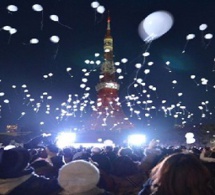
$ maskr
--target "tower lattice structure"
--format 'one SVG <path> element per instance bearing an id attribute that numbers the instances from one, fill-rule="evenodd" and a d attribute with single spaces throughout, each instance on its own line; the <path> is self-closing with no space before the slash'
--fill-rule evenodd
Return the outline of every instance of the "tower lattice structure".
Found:
<path id="1" fill-rule="evenodd" d="M 96 86 L 97 96 L 97 104 L 93 108 L 93 112 L 91 116 L 90 123 L 90 129 L 95 130 L 110 130 L 119 131 L 133 128 L 133 125 L 123 111 L 118 94 L 120 86 L 117 82 L 115 76 L 115 71 L 116 71 L 114 63 L 113 48 L 113 39 L 111 35 L 110 21 L 110 16 L 108 16 L 107 21 L 107 26 L 106 33 L 104 39 L 104 61 L 101 66 L 100 81 Z"/>

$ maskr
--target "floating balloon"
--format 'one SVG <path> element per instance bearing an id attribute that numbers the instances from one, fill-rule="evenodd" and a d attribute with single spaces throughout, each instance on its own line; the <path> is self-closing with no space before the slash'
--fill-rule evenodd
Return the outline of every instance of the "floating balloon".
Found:
<path id="1" fill-rule="evenodd" d="M 147 42 L 153 41 L 154 40 L 160 37 L 166 33 L 171 29 L 174 20 L 172 14 L 166 11 L 156 11 L 147 16 L 140 24 L 139 27 L 139 34 L 142 39 Z"/>
<path id="2" fill-rule="evenodd" d="M 50 37 L 50 41 L 54 43 L 58 43 L 60 39 L 58 36 L 55 35 Z"/>
<path id="3" fill-rule="evenodd" d="M 56 15 L 50 15 L 50 19 L 53 21 L 58 22 L 59 21 L 59 17 Z"/>
<path id="4" fill-rule="evenodd" d="M 43 11 L 43 7 L 39 4 L 34 4 L 32 7 L 33 10 L 38 12 Z"/>
<path id="5" fill-rule="evenodd" d="M 202 24 L 199 26 L 199 30 L 202 31 L 206 30 L 207 26 L 207 24 Z"/>
<path id="6" fill-rule="evenodd" d="M 123 63 L 127 63 L 128 59 L 126 58 L 122 58 L 124 59 L 121 59 L 122 64 Z"/>
<path id="7" fill-rule="evenodd" d="M 195 34 L 188 34 L 186 37 L 187 40 L 190 40 L 195 38 Z"/>
<path id="8" fill-rule="evenodd" d="M 148 66 L 151 66 L 155 63 L 152 62 L 148 62 Z"/>
<path id="9" fill-rule="evenodd" d="M 145 74 L 149 74 L 150 72 L 150 70 L 149 69 L 145 69 L 144 72 Z"/>
<path id="10" fill-rule="evenodd" d="M 145 57 L 149 56 L 151 54 L 148 52 L 144 52 L 142 55 Z"/>
<path id="11" fill-rule="evenodd" d="M 9 26 L 4 26 L 2 29 L 6 31 L 10 31 L 11 27 Z"/>
<path id="12" fill-rule="evenodd" d="M 72 28 L 59 22 L 59 17 L 56 15 L 50 15 L 49 17 L 52 21 L 57 22 L 62 26 L 66 27 L 67 28 L 72 29 Z"/>
<path id="13" fill-rule="evenodd" d="M 212 39 L 213 38 L 213 34 L 209 33 L 205 35 L 204 38 L 207 39 Z"/>
<path id="14" fill-rule="evenodd" d="M 123 69 L 120 68 L 116 69 L 116 72 L 120 74 L 121 72 L 122 74 L 122 70 Z"/>
<path id="15" fill-rule="evenodd" d="M 67 73 L 68 72 L 72 70 L 72 69 L 73 68 L 69 67 L 67 68 L 66 69 Z"/>
<path id="16" fill-rule="evenodd" d="M 96 8 L 100 5 L 99 2 L 95 1 L 91 3 L 91 7 L 95 9 Z"/>
<path id="17" fill-rule="evenodd" d="M 143 66 L 139 63 L 138 63 L 134 65 L 136 66 L 135 67 L 139 69 Z"/>
<path id="18" fill-rule="evenodd" d="M 35 44 L 39 43 L 39 40 L 35 38 L 32 38 L 30 41 L 31 44 Z"/>
<path id="19" fill-rule="evenodd" d="M 9 101 L 10 100 L 6 99 L 5 98 L 4 103 L 9 103 Z"/>
<path id="20" fill-rule="evenodd" d="M 186 42 L 183 50 L 182 53 L 185 53 L 186 48 L 189 41 L 190 40 L 194 39 L 195 38 L 195 34 L 188 34 L 186 37 L 187 42 L 186 40 Z"/>
<path id="21" fill-rule="evenodd" d="M 191 75 L 190 77 L 191 79 L 195 79 L 196 76 L 195 75 Z"/>
<path id="22" fill-rule="evenodd" d="M 96 9 L 98 13 L 103 14 L 105 11 L 105 7 L 100 5 L 100 7 L 99 5 Z"/>
<path id="23" fill-rule="evenodd" d="M 18 31 L 14 28 L 11 28 L 9 31 L 10 34 L 14 34 Z"/>
<path id="24" fill-rule="evenodd" d="M 18 7 L 14 5 L 10 5 L 8 6 L 7 7 L 8 11 L 14 12 L 18 11 Z"/>

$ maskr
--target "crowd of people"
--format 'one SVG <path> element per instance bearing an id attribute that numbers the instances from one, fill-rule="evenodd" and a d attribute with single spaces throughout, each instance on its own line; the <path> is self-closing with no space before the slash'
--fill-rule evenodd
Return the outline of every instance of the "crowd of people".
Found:
<path id="1" fill-rule="evenodd" d="M 42 144 L 43 140 L 43 136 L 41 135 L 20 146 L 0 148 L 0 194 L 5 195 L 211 195 L 215 194 L 215 150 L 211 147 L 204 148 L 177 146 L 161 147 L 157 141 L 153 140 L 146 146 L 139 147 L 117 146 L 92 147 L 86 148 L 82 147 L 76 148 L 70 146 L 60 149 L 54 143 Z"/>

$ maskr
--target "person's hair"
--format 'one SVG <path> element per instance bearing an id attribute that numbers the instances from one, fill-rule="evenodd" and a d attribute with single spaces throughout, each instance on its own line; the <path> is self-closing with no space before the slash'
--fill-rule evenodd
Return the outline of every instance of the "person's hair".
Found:
<path id="1" fill-rule="evenodd" d="M 131 156 L 132 154 L 132 149 L 128 147 L 124 148 L 119 149 L 118 154 L 118 156 Z"/>
<path id="2" fill-rule="evenodd" d="M 208 195 L 212 194 L 209 184 L 210 178 L 210 174 L 208 170 L 197 157 L 192 154 L 184 153 L 177 153 L 167 157 L 152 169 L 151 174 L 152 184 L 151 189 L 153 194 L 160 195 L 167 195 L 165 194 L 172 195 Z"/>

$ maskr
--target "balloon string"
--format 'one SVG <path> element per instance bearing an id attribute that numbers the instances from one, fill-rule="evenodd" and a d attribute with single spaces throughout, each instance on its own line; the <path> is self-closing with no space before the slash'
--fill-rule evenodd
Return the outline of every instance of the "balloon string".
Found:
<path id="1" fill-rule="evenodd" d="M 43 12 L 42 10 L 41 21 L 41 30 L 43 30 Z"/>
<path id="2" fill-rule="evenodd" d="M 207 49 L 211 42 L 211 40 L 205 45 L 205 49 Z"/>
<path id="3" fill-rule="evenodd" d="M 56 59 L 59 49 L 59 45 L 58 43 L 54 56 L 54 61 Z"/>
<path id="4" fill-rule="evenodd" d="M 97 18 L 97 11 L 95 9 L 94 20 L 95 25 L 96 24 Z"/>
<path id="5" fill-rule="evenodd" d="M 188 41 L 186 41 L 184 48 L 182 52 L 183 53 L 185 53 L 187 45 L 188 45 Z"/>
<path id="6" fill-rule="evenodd" d="M 10 33 L 8 40 L 8 44 L 10 44 L 11 36 L 11 35 Z"/>
<path id="7" fill-rule="evenodd" d="M 58 23 L 64 27 L 68 28 L 68 29 L 72 30 L 73 29 L 69 26 L 63 24 L 59 22 Z"/>
<path id="8" fill-rule="evenodd" d="M 215 72 L 215 62 L 214 62 L 212 70 L 212 72 Z"/>

